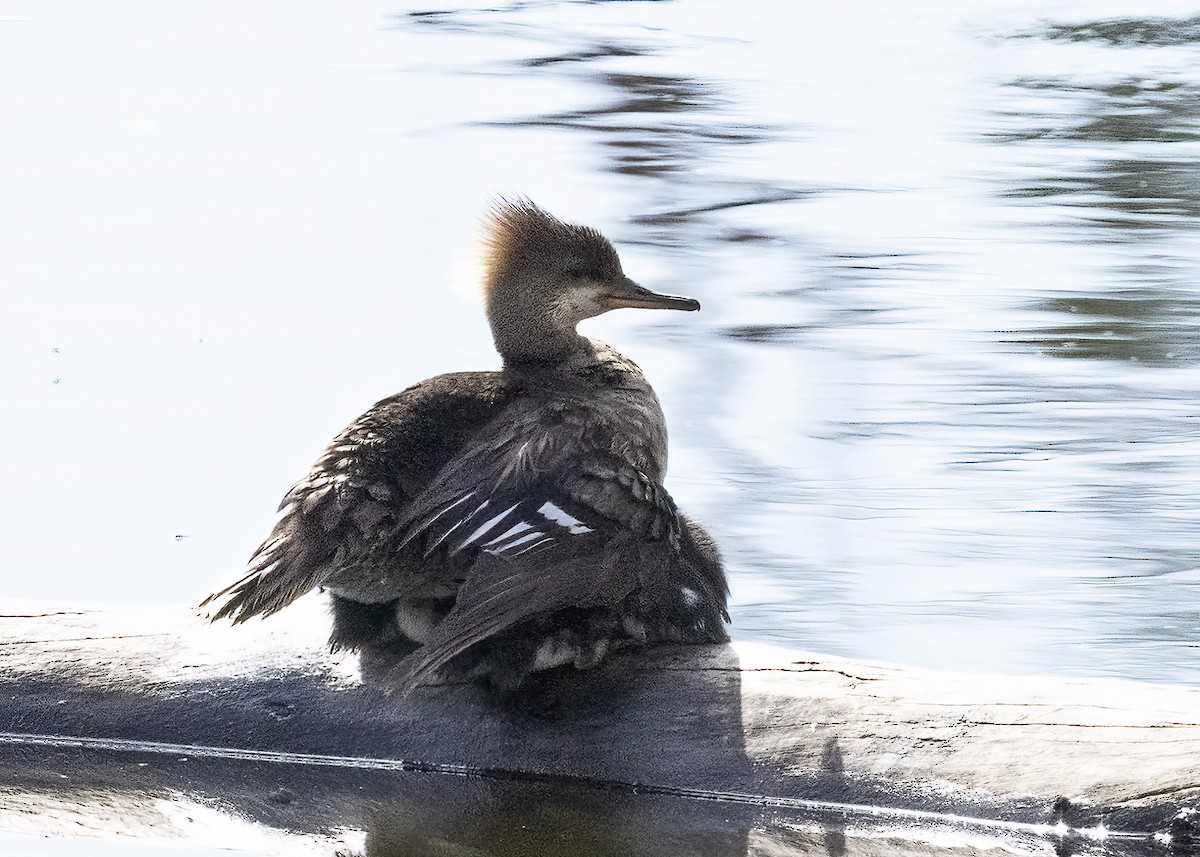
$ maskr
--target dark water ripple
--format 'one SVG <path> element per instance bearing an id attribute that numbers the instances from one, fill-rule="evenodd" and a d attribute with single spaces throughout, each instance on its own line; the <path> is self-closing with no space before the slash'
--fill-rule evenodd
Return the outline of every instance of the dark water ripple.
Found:
<path id="1" fill-rule="evenodd" d="M 1034 177 L 1004 191 L 1004 196 L 1066 207 L 1078 237 L 1092 242 L 1129 245 L 1131 259 L 1119 260 L 1108 276 L 1088 285 L 1090 290 L 1031 302 L 1028 309 L 1058 315 L 1063 321 L 1030 331 L 1024 341 L 1044 354 L 1071 359 L 1101 359 L 1161 367 L 1196 363 L 1200 313 L 1196 282 L 1196 232 L 1200 224 L 1200 150 L 1194 145 L 1200 138 L 1200 82 L 1165 68 L 1161 74 L 1082 80 L 1066 77 L 1016 80 L 1013 84 L 1061 106 L 1022 117 L 1024 130 L 999 136 L 997 143 L 1033 144 L 1053 141 L 1067 150 L 1084 145 L 1090 149 L 1081 169 Z M 1105 44 L 1113 50 L 1147 46 L 1168 47 L 1196 44 L 1200 19 L 1125 20 L 1051 26 L 1041 34 L 1044 39 Z"/>
<path id="2" fill-rule="evenodd" d="M 1200 17 L 1185 19 L 1156 18 L 1142 19 L 1130 18 L 1078 24 L 1059 24 L 1050 26 L 1039 35 L 1044 38 L 1077 42 L 1098 42 L 1114 46 L 1170 46 L 1200 43 Z"/>

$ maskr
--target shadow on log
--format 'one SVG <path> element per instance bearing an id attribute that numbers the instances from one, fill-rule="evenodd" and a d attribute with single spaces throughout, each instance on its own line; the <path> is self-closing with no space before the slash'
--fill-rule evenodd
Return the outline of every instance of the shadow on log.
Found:
<path id="1" fill-rule="evenodd" d="M 659 649 L 622 656 L 587 674 L 570 673 L 548 683 L 534 712 L 499 710 L 473 685 L 427 685 L 405 700 L 389 696 L 351 656 L 330 656 L 322 644 L 325 621 L 312 602 L 307 612 L 235 628 L 205 625 L 184 610 L 8 612 L 0 622 L 0 732 L 0 831 L 20 830 L 40 814 L 67 819 L 80 831 L 110 826 L 148 836 L 178 835 L 179 821 L 162 807 L 180 796 L 277 830 L 322 837 L 348 828 L 367 832 L 358 852 L 372 855 L 473 854 L 553 855 L 978 854 L 980 836 L 1047 854 L 1194 854 L 1188 808 L 1200 795 L 1200 690 L 1128 683 L 962 676 L 902 669 L 749 645 Z"/>

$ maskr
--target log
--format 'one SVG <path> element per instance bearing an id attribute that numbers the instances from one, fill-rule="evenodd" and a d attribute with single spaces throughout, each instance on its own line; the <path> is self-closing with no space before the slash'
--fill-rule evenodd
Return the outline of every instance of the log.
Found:
<path id="1" fill-rule="evenodd" d="M 433 683 L 404 698 L 389 695 L 377 678 L 386 663 L 327 651 L 322 606 L 310 597 L 280 616 L 238 627 L 208 624 L 184 608 L 0 610 L 0 831 L 21 832 L 47 813 L 81 831 L 120 823 L 145 835 L 179 835 L 178 823 L 162 813 L 163 798 L 221 806 L 259 827 L 321 836 L 350 828 L 366 831 L 368 853 L 550 853 L 568 837 L 572 854 L 975 854 L 979 835 L 1032 846 L 1130 848 L 1132 853 L 1195 854 L 1194 805 L 1200 798 L 1200 689 L 1129 682 L 947 674 L 742 643 L 718 646 L 657 648 L 620 655 L 588 674 L 571 671 L 545 682 L 525 707 L 500 707 L 475 685 Z M 936 830 L 977 837 L 962 852 Z"/>

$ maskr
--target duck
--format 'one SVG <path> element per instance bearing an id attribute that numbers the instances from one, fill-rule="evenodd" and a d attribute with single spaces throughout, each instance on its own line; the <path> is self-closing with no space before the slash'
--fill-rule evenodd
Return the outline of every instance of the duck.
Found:
<path id="1" fill-rule="evenodd" d="M 314 588 L 329 594 L 332 649 L 390 654 L 386 688 L 404 693 L 433 680 L 481 682 L 501 694 L 518 694 L 533 675 L 562 668 L 591 669 L 616 651 L 659 643 L 703 644 L 728 641 L 727 584 L 719 549 L 703 525 L 682 513 L 664 486 L 668 453 L 666 424 L 658 398 L 637 364 L 607 344 L 578 334 L 578 323 L 618 308 L 696 311 L 698 300 L 650 291 L 626 276 L 614 246 L 596 229 L 564 222 L 525 198 L 497 200 L 484 216 L 482 284 L 486 313 L 502 369 L 441 374 L 376 403 L 335 438 L 281 501 L 278 521 L 235 582 L 203 600 L 211 621 L 271 616 Z"/>

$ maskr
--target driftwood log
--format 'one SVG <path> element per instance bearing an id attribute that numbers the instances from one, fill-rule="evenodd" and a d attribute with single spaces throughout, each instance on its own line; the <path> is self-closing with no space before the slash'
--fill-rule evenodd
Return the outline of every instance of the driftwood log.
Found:
<path id="1" fill-rule="evenodd" d="M 547 682 L 527 710 L 501 709 L 471 685 L 429 685 L 400 700 L 373 681 L 378 665 L 324 648 L 325 619 L 312 598 L 286 615 L 238 627 L 208 625 L 188 610 L 162 607 L 115 611 L 0 609 L 0 832 L 28 831 L 54 817 L 66 832 L 115 827 L 163 836 L 180 823 L 161 807 L 182 795 L 263 826 L 318 836 L 350 828 L 366 831 L 367 854 L 975 854 L 980 834 L 1052 853 L 1196 853 L 1194 803 L 1200 802 L 1200 689 L 1111 681 L 956 675 L 859 662 L 750 644 L 649 650 L 620 656 L 595 671 Z"/>

